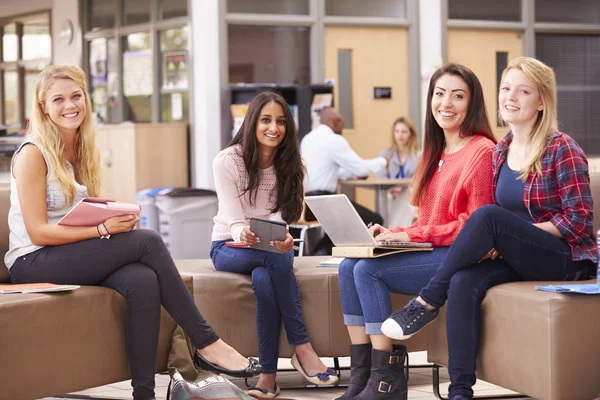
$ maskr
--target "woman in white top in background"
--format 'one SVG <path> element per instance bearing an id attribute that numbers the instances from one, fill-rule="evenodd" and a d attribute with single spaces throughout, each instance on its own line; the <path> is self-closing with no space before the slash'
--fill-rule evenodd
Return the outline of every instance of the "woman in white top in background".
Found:
<path id="1" fill-rule="evenodd" d="M 403 117 L 399 117 L 394 122 L 392 126 L 392 145 L 388 148 L 382 150 L 379 156 L 388 160 L 387 168 L 380 170 L 377 174 L 377 179 L 406 179 L 414 176 L 419 158 L 420 157 L 418 136 L 413 122 L 409 118 Z M 411 225 L 414 219 L 415 207 L 409 203 L 411 193 L 409 185 L 403 185 L 390 188 L 386 193 L 380 193 L 381 197 L 385 196 L 388 199 L 382 198 L 378 199 L 379 203 L 388 204 L 384 218 L 386 226 L 405 227 Z"/>

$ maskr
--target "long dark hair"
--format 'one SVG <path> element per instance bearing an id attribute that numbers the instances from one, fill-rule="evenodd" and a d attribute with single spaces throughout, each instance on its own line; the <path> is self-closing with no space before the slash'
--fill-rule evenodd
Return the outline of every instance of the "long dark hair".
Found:
<path id="1" fill-rule="evenodd" d="M 300 153 L 296 126 L 294 118 L 286 101 L 278 94 L 274 92 L 261 92 L 249 104 L 248 110 L 240 129 L 227 146 L 242 145 L 242 155 L 248 176 L 248 186 L 244 189 L 242 196 L 249 192 L 250 203 L 254 205 L 259 185 L 260 172 L 259 163 L 258 141 L 256 135 L 256 127 L 262 108 L 270 102 L 275 102 L 283 107 L 286 123 L 286 132 L 283 140 L 277 148 L 274 165 L 276 176 L 276 184 L 277 194 L 276 203 L 272 211 L 273 213 L 281 211 L 283 220 L 289 223 L 295 222 L 300 218 L 303 206 L 304 193 L 303 184 L 305 174 Z"/>
<path id="2" fill-rule="evenodd" d="M 424 138 L 424 149 L 416 170 L 414 178 L 415 185 L 411 199 L 412 204 L 418 206 L 422 199 L 427 185 L 435 172 L 439 160 L 443 152 L 445 144 L 445 138 L 443 130 L 434 118 L 431 104 L 435 86 L 439 78 L 446 74 L 457 76 L 461 78 L 469 88 L 470 98 L 466 117 L 460 128 L 460 137 L 479 135 L 484 136 L 496 143 L 487 115 L 481 83 L 475 74 L 468 68 L 460 64 L 450 63 L 438 69 L 431 78 L 428 91 Z"/>

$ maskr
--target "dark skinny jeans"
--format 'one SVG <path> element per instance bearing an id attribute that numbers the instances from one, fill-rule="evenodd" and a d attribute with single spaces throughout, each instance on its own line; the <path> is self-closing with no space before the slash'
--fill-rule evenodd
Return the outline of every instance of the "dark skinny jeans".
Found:
<path id="1" fill-rule="evenodd" d="M 481 303 L 488 289 L 494 286 L 509 282 L 546 280 L 555 281 L 587 279 L 588 268 L 593 267 L 593 263 L 589 260 L 573 262 L 571 249 L 566 240 L 557 238 L 504 209 L 493 205 L 485 205 L 472 214 L 450 248 L 444 261 L 432 279 L 420 292 L 421 298 L 431 305 L 440 308 L 447 302 L 447 334 L 449 355 L 448 366 L 451 383 L 448 396 L 463 395 L 470 399 L 473 395 L 472 387 L 475 383 L 476 358 L 480 340 L 481 318 Z M 479 262 L 493 247 L 504 258 Z"/>
<path id="2" fill-rule="evenodd" d="M 132 377 L 133 395 L 135 400 L 154 399 L 154 380 L 160 324 L 160 308 L 161 304 L 190 337 L 194 346 L 201 349 L 217 341 L 218 337 L 199 312 L 160 236 L 154 231 L 142 229 L 114 235 L 109 240 L 93 239 L 57 246 L 47 246 L 17 259 L 10 269 L 12 283 L 25 283 L 48 282 L 58 284 L 71 284 L 101 286 L 116 290 L 127 299 L 126 342 Z"/>

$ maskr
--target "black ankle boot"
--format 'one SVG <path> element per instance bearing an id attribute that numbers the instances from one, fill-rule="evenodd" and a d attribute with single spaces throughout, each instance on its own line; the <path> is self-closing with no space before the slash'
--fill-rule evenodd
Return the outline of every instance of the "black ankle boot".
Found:
<path id="1" fill-rule="evenodd" d="M 366 386 L 361 393 L 352 398 L 352 400 L 407 400 L 407 384 L 405 376 L 404 367 L 406 355 L 406 350 L 405 346 L 399 345 L 394 345 L 392 352 L 372 349 L 372 363 L 370 376 Z"/>
<path id="2" fill-rule="evenodd" d="M 368 344 L 350 345 L 351 365 L 351 373 L 349 386 L 344 394 L 335 400 L 347 400 L 352 399 L 357 395 L 365 388 L 369 378 L 371 367 L 371 353 L 372 347 L 370 343 Z"/>

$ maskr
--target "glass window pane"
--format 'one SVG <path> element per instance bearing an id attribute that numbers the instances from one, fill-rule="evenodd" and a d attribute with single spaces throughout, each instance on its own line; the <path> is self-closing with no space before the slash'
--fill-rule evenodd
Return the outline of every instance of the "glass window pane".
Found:
<path id="1" fill-rule="evenodd" d="M 496 0 L 448 0 L 448 18 L 453 19 L 484 20 L 507 21 L 521 21 L 521 0 L 505 0 L 500 2 Z M 535 2 L 541 2 L 539 0 Z"/>
<path id="2" fill-rule="evenodd" d="M 25 116 L 28 120 L 31 116 L 32 112 L 32 104 L 35 87 L 36 82 L 38 76 L 41 71 L 29 70 L 25 72 L 25 91 L 24 95 L 25 103 Z"/>
<path id="3" fill-rule="evenodd" d="M 102 123 L 107 121 L 108 114 L 107 107 L 108 96 L 107 87 L 108 70 L 107 69 L 107 41 L 103 38 L 95 39 L 90 42 L 89 55 L 90 93 L 93 108 L 97 116 L 98 122 Z"/>
<path id="4" fill-rule="evenodd" d="M 227 0 L 228 13 L 247 13 L 270 14 L 306 15 L 309 14 L 309 0 Z"/>
<path id="5" fill-rule="evenodd" d="M 310 55 L 309 46 L 310 28 L 303 27 L 258 26 L 228 25 L 229 82 L 264 83 L 306 84 L 310 82 Z"/>
<path id="6" fill-rule="evenodd" d="M 185 121 L 189 121 L 189 94 L 188 90 L 183 92 L 165 93 L 161 94 L 161 122 Z"/>
<path id="7" fill-rule="evenodd" d="M 107 40 L 107 90 L 107 117 L 106 122 L 120 122 L 118 114 L 121 106 L 118 100 L 118 93 L 120 81 L 118 72 L 118 68 L 121 57 L 118 50 L 118 38 L 112 38 Z"/>
<path id="8" fill-rule="evenodd" d="M 17 43 L 16 28 L 15 23 L 4 26 L 3 39 L 3 61 L 8 62 L 17 61 Z"/>
<path id="9" fill-rule="evenodd" d="M 29 60 L 43 58 L 50 58 L 52 47 L 49 26 L 48 16 L 46 15 L 36 20 L 27 21 L 23 27 L 23 37 L 22 42 L 23 60 Z"/>
<path id="10" fill-rule="evenodd" d="M 150 1 L 146 0 L 124 0 L 124 21 L 123 25 L 129 25 L 141 23 L 146 23 L 150 21 Z"/>
<path id="11" fill-rule="evenodd" d="M 187 0 L 160 0 L 161 13 L 162 19 L 166 19 L 180 17 L 184 17 L 188 15 L 187 6 Z"/>
<path id="12" fill-rule="evenodd" d="M 537 0 L 535 3 L 535 18 L 537 22 L 552 22 L 575 23 L 600 23 L 600 5 L 597 1 L 581 0 L 571 0 L 567 1 L 563 0 Z"/>
<path id="13" fill-rule="evenodd" d="M 125 98 L 126 104 L 124 115 L 125 120 L 136 122 L 150 122 L 152 118 L 151 96 L 153 89 L 152 51 L 150 49 L 150 37 L 149 33 L 135 33 L 127 36 L 124 41 L 123 66 L 123 94 Z"/>
<path id="14" fill-rule="evenodd" d="M 326 10 L 325 15 L 330 16 L 382 17 L 389 17 L 407 19 L 406 4 L 406 0 L 372 0 L 368 1 L 360 0 L 325 0 Z"/>
<path id="15" fill-rule="evenodd" d="M 4 111 L 6 125 L 20 125 L 19 115 L 18 92 L 18 73 L 15 71 L 4 71 L 5 98 Z"/>
<path id="16" fill-rule="evenodd" d="M 166 122 L 183 120 L 187 121 L 189 118 L 189 96 L 188 92 L 189 88 L 188 82 L 189 72 L 188 46 L 189 28 L 185 27 L 160 32 L 161 64 L 162 71 L 161 84 L 161 121 Z"/>
<path id="17" fill-rule="evenodd" d="M 558 117 L 560 130 L 572 136 L 582 147 L 588 156 L 593 155 L 600 155 L 600 137 L 597 133 L 597 128 L 600 123 L 600 114 L 597 110 L 597 105 L 600 100 L 600 36 L 595 35 L 536 34 L 536 57 L 554 69 L 557 81 L 558 105 Z"/>
<path id="18" fill-rule="evenodd" d="M 90 0 L 89 11 L 89 26 L 90 30 L 108 28 L 115 28 L 115 14 L 117 9 L 117 0 Z"/>

